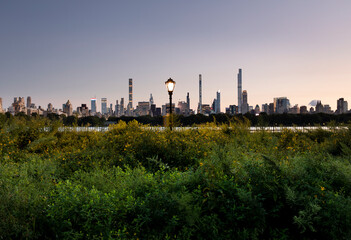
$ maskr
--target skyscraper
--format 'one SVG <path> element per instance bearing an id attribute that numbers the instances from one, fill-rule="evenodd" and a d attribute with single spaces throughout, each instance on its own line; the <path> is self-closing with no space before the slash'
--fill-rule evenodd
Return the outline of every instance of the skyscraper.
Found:
<path id="1" fill-rule="evenodd" d="M 113 114 L 117 117 L 119 117 L 120 106 L 119 105 L 118 100 L 116 100 L 115 110 L 115 114 Z"/>
<path id="2" fill-rule="evenodd" d="M 132 78 L 130 78 L 129 81 L 129 101 L 127 109 L 128 107 L 128 111 L 129 110 L 131 111 L 133 108 L 133 85 Z"/>
<path id="3" fill-rule="evenodd" d="M 73 113 L 73 107 L 69 100 L 65 103 L 67 104 L 63 104 L 63 112 L 64 112 L 68 115 L 66 116 L 71 116 Z"/>
<path id="4" fill-rule="evenodd" d="M 107 114 L 107 98 L 101 98 L 101 114 Z"/>
<path id="5" fill-rule="evenodd" d="M 120 103 L 120 113 L 119 111 L 120 116 L 123 116 L 125 114 L 124 107 L 124 98 L 121 98 Z"/>
<path id="6" fill-rule="evenodd" d="M 96 113 L 96 98 L 91 98 L 91 113 L 94 114 Z"/>
<path id="7" fill-rule="evenodd" d="M 53 110 L 53 106 L 50 102 L 48 105 L 47 111 L 50 112 L 54 111 Z M 27 103 L 28 105 L 28 102 Z"/>
<path id="8" fill-rule="evenodd" d="M 241 109 L 242 107 L 241 111 L 242 109 L 241 113 L 244 114 L 248 112 L 249 111 L 248 96 L 247 92 L 245 89 L 242 93 L 242 104 Z"/>
<path id="9" fill-rule="evenodd" d="M 150 94 L 149 102 L 150 108 L 153 103 L 154 105 L 154 102 L 152 94 Z"/>
<path id="10" fill-rule="evenodd" d="M 108 108 L 108 113 L 111 115 L 113 115 L 113 105 L 111 102 L 109 109 Z"/>
<path id="11" fill-rule="evenodd" d="M 290 103 L 289 99 L 286 98 L 288 97 L 280 97 L 278 98 L 274 98 L 273 105 L 274 103 L 274 113 L 283 114 L 281 113 L 286 113 L 288 112 L 290 107 Z"/>
<path id="12" fill-rule="evenodd" d="M 186 99 L 187 107 L 190 111 L 190 99 L 189 92 L 187 92 L 187 98 Z"/>
<path id="13" fill-rule="evenodd" d="M 218 90 L 216 94 L 216 100 L 215 109 L 215 113 L 220 113 L 221 112 L 220 105 L 220 90 Z"/>
<path id="14" fill-rule="evenodd" d="M 239 69 L 239 72 L 237 76 L 238 82 L 238 110 L 239 114 L 242 113 L 242 102 L 243 104 L 242 95 L 242 69 Z"/>
<path id="15" fill-rule="evenodd" d="M 199 74 L 199 100 L 198 109 L 198 113 L 201 113 L 202 115 L 202 76 L 203 75 Z"/>
<path id="16" fill-rule="evenodd" d="M 27 98 L 27 108 L 30 108 L 31 106 L 31 101 L 32 103 L 31 98 L 29 95 Z"/>
<path id="17" fill-rule="evenodd" d="M 337 108 L 336 113 L 338 114 L 347 113 L 348 109 L 348 105 L 347 101 L 344 101 L 344 98 L 339 98 L 337 101 Z"/>

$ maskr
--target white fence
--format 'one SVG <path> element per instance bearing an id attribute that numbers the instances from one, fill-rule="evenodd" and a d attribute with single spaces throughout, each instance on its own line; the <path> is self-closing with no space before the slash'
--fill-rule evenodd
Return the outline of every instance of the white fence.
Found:
<path id="1" fill-rule="evenodd" d="M 266 131 L 269 132 L 281 132 L 284 130 L 289 130 L 294 131 L 305 132 L 319 130 L 332 131 L 336 131 L 344 129 L 344 130 L 348 128 L 346 127 L 336 127 L 324 126 L 316 127 L 312 126 L 304 127 L 299 126 L 289 127 L 281 127 L 275 126 L 277 127 L 249 127 L 249 131 L 252 132 Z M 60 127 L 58 130 L 62 132 L 66 131 L 83 132 L 89 132 L 94 131 L 101 132 L 105 132 L 109 131 L 110 127 Z M 175 131 L 181 131 L 199 129 L 220 130 L 223 128 L 217 127 L 173 127 L 174 132 Z M 169 128 L 165 127 L 145 127 L 143 128 L 155 131 L 163 131 Z M 49 129 L 45 128 L 45 131 L 49 131 Z"/>

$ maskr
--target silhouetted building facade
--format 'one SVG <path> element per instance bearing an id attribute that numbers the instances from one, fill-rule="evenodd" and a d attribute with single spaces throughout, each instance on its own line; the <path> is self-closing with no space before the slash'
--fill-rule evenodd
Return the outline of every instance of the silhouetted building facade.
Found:
<path id="1" fill-rule="evenodd" d="M 337 101 L 337 109 L 335 113 L 337 114 L 341 114 L 349 112 L 348 111 L 348 105 L 347 101 L 344 101 L 344 98 L 339 98 Z"/>
<path id="2" fill-rule="evenodd" d="M 307 106 L 301 106 L 300 109 L 300 114 L 307 114 L 308 113 Z"/>

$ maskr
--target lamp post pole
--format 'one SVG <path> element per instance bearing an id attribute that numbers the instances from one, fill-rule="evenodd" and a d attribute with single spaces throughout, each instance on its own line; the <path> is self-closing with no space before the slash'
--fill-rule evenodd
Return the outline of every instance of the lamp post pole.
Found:
<path id="1" fill-rule="evenodd" d="M 173 120 L 172 111 L 172 96 L 173 92 L 169 92 L 169 96 L 170 106 L 170 130 L 172 131 Z"/>
<path id="2" fill-rule="evenodd" d="M 175 85 L 175 81 L 173 81 L 170 77 L 165 83 L 169 94 L 170 108 L 170 130 L 172 130 L 173 119 L 172 114 L 172 96 Z"/>

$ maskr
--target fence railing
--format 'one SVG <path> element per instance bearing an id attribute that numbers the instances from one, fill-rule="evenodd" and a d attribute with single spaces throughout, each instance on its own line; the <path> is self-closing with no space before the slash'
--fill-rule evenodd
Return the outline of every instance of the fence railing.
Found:
<path id="1" fill-rule="evenodd" d="M 344 130 L 348 128 L 344 126 L 329 127 L 331 126 L 318 126 L 320 127 L 312 126 L 305 126 L 307 127 L 300 126 L 286 127 L 276 126 L 272 126 L 270 127 L 250 127 L 247 129 L 251 132 L 257 132 L 261 131 L 272 132 L 281 132 L 285 130 L 304 132 L 314 131 L 316 130 L 335 131 Z M 105 132 L 109 131 L 112 127 L 61 127 L 57 129 L 61 132 L 69 131 L 80 132 L 89 132 L 94 131 L 101 132 Z M 173 127 L 174 132 L 175 131 L 180 131 L 200 129 L 216 130 L 220 130 L 223 128 L 219 127 Z M 150 127 L 142 127 L 149 130 L 158 131 L 163 131 L 169 128 L 165 127 L 152 127 L 148 126 Z M 45 131 L 49 131 L 50 129 L 48 127 L 43 130 Z M 228 128 L 231 129 L 231 127 Z"/>

